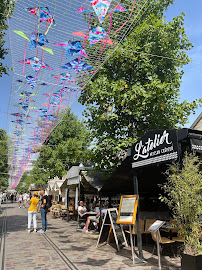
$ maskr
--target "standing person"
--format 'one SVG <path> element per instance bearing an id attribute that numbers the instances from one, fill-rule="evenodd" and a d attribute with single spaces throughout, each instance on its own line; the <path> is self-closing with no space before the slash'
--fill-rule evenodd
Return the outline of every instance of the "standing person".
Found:
<path id="1" fill-rule="evenodd" d="M 1 192 L 0 195 L 0 208 L 1 210 L 1 205 L 3 198 L 3 192 Z"/>
<path id="2" fill-rule="evenodd" d="M 30 193 L 28 194 L 27 195 L 27 202 L 30 206 L 30 201 L 32 197 L 31 193 Z M 37 194 L 38 194 L 38 193 L 37 192 Z"/>
<path id="3" fill-rule="evenodd" d="M 23 194 L 23 208 L 26 208 L 27 201 L 28 195 L 26 192 Z"/>
<path id="4" fill-rule="evenodd" d="M 13 201 L 14 197 L 13 192 L 10 197 L 11 203 L 13 203 Z"/>
<path id="5" fill-rule="evenodd" d="M 45 195 L 45 191 L 43 188 L 40 192 L 41 198 L 42 196 L 41 201 L 41 215 L 42 225 L 42 229 L 37 232 L 41 233 L 45 233 L 43 232 L 47 231 L 47 216 L 48 210 L 49 206 L 48 208 L 48 203 L 49 199 L 47 195 Z"/>
<path id="6" fill-rule="evenodd" d="M 33 224 L 34 232 L 37 232 L 37 219 L 36 221 L 37 215 L 37 206 L 39 202 L 38 193 L 36 190 L 34 193 L 34 195 L 28 202 L 28 203 L 30 206 L 28 210 L 28 233 L 30 233 L 31 225 L 33 219 Z"/>
<path id="7" fill-rule="evenodd" d="M 6 193 L 4 191 L 3 196 L 3 202 L 6 202 Z"/>
<path id="8" fill-rule="evenodd" d="M 23 198 L 22 194 L 19 194 L 18 196 L 18 200 L 19 208 L 21 208 L 21 206 Z"/>

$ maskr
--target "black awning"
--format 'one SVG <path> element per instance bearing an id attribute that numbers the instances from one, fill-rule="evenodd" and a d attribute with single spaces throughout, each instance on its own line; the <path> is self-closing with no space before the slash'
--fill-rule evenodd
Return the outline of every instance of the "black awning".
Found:
<path id="1" fill-rule="evenodd" d="M 149 160 L 154 157 L 156 162 L 145 163 L 135 167 L 131 164 L 134 163 L 134 155 L 138 156 L 135 151 L 131 151 L 131 156 L 127 156 L 127 157 L 116 170 L 109 178 L 108 180 L 103 186 L 100 191 L 101 195 L 129 194 L 133 194 L 134 190 L 133 181 L 133 169 L 137 170 L 138 177 L 138 181 L 140 196 L 143 196 L 143 194 L 152 194 L 152 196 L 156 196 L 160 193 L 160 189 L 158 184 L 163 184 L 166 180 L 165 172 L 167 169 L 167 165 L 171 163 L 173 159 L 178 157 L 173 155 L 170 159 L 167 154 L 179 152 L 181 159 L 185 150 L 186 152 L 188 146 L 190 151 L 190 143 L 192 150 L 197 152 L 202 153 L 202 131 L 189 129 L 183 129 L 179 130 L 166 130 L 166 132 L 163 130 L 153 130 L 148 132 L 141 138 L 132 146 L 133 150 L 139 142 L 139 149 L 137 146 L 137 150 L 142 150 L 141 146 L 144 144 L 148 145 L 152 143 L 154 144 L 149 149 L 148 153 L 146 150 L 138 153 L 143 154 L 149 153 L 145 160 Z M 143 159 L 140 155 L 136 161 L 143 163 Z M 154 149 L 156 141 L 159 140 L 157 147 Z M 166 154 L 167 159 L 160 158 Z M 168 147 L 166 144 L 166 140 L 162 139 L 166 138 L 168 142 Z M 183 150 L 182 152 L 182 142 L 183 144 Z M 157 139 L 155 139 L 155 133 L 156 135 Z M 153 148 L 153 150 L 150 151 L 151 148 Z"/>
<path id="2" fill-rule="evenodd" d="M 197 136 L 194 136 L 190 137 L 190 139 L 191 149 L 196 152 L 202 153 L 202 137 L 201 139 L 196 137 Z"/>

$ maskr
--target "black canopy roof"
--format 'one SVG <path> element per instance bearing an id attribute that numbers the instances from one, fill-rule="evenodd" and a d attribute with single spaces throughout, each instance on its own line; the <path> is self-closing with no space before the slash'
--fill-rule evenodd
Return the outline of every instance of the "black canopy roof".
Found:
<path id="1" fill-rule="evenodd" d="M 133 181 L 132 156 L 129 150 L 129 154 L 126 158 L 116 170 L 109 178 L 100 190 L 100 194 L 104 196 L 110 195 L 123 194 L 133 194 L 134 190 L 133 185 Z M 151 164 L 148 166 L 144 166 L 140 168 L 136 168 L 138 178 L 139 192 L 140 196 L 158 196 L 159 192 L 159 184 L 165 183 L 165 174 L 164 174 L 167 169 L 167 165 L 171 163 L 172 159 L 168 161 L 163 163 Z M 176 134 L 176 140 L 177 146 L 179 150 L 179 157 L 182 157 L 185 151 L 190 151 L 192 149 L 199 153 L 202 153 L 202 148 L 200 148 L 202 145 L 202 131 L 189 129 L 183 129 L 179 130 L 175 130 Z M 191 141 L 193 138 L 198 140 L 197 141 L 198 146 L 194 149 Z M 149 132 L 144 135 L 144 137 L 148 134 L 152 134 Z M 140 138 L 138 142 L 142 139 Z"/>

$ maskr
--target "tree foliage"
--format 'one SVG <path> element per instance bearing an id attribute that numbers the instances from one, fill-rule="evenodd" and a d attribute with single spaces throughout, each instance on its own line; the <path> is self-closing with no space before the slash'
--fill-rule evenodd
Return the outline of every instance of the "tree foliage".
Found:
<path id="1" fill-rule="evenodd" d="M 185 52 L 193 47 L 187 37 L 183 26 L 184 22 L 184 13 L 173 19 L 173 21 L 166 23 L 162 13 L 172 1 L 155 1 L 153 8 L 153 12 L 145 15 L 138 25 L 119 47 L 82 92 L 80 99 L 81 103 L 86 106 L 85 117 L 86 115 L 88 125 L 97 139 L 94 151 L 96 162 L 102 167 L 112 168 L 121 160 L 117 153 L 125 150 L 141 136 L 149 130 L 154 129 L 161 129 L 176 128 L 187 123 L 188 117 L 197 107 L 199 101 L 188 102 L 186 101 L 180 102 L 180 85 L 183 73 L 182 67 L 190 61 Z"/>
<path id="2" fill-rule="evenodd" d="M 9 171 L 8 158 L 8 147 L 7 142 L 8 138 L 5 130 L 4 129 L 0 129 L 0 185 L 6 187 L 8 186 L 8 180 L 9 176 L 8 171 Z"/>
<path id="3" fill-rule="evenodd" d="M 16 187 L 17 188 L 15 188 L 18 193 L 22 194 L 28 191 L 29 185 L 32 184 L 33 179 L 32 178 L 32 177 L 25 172 L 21 178 L 20 181 Z"/>
<path id="4" fill-rule="evenodd" d="M 167 182 L 161 187 L 165 194 L 160 197 L 161 201 L 165 202 L 171 210 L 176 224 L 179 228 L 179 234 L 185 241 L 185 253 L 192 255 L 202 254 L 202 246 L 199 241 L 199 233 L 201 229 L 202 223 L 200 220 L 200 216 L 202 215 L 202 174 L 200 168 L 201 163 L 198 158 L 193 154 L 187 154 L 187 152 L 183 160 L 183 166 L 178 163 L 173 163 L 169 168 L 167 172 Z"/>
<path id="5" fill-rule="evenodd" d="M 87 129 L 83 121 L 78 120 L 77 116 L 75 116 L 69 109 L 64 112 L 60 114 L 62 121 L 49 136 L 45 144 L 40 151 L 40 154 L 36 162 L 35 162 L 33 170 L 31 171 L 31 175 L 33 182 L 38 185 L 42 185 L 46 183 L 51 178 L 56 176 L 60 177 L 64 176 L 71 166 L 78 163 L 87 161 L 90 157 L 90 152 L 91 152 L 88 148 L 91 142 L 90 133 Z"/>
<path id="6" fill-rule="evenodd" d="M 7 18 L 13 13 L 14 9 L 15 0 L 12 1 L 8 0 L 0 0 L 0 59 L 3 60 L 4 60 L 6 55 L 8 52 L 8 50 L 4 48 L 6 31 L 8 28 L 7 22 Z M 3 65 L 2 61 L 0 61 L 0 77 L 4 74 L 8 74 L 7 71 L 8 71 L 8 67 Z"/>

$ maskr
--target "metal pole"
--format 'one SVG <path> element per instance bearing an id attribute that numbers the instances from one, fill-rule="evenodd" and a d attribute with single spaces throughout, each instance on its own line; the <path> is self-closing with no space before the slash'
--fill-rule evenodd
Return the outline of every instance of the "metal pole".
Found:
<path id="1" fill-rule="evenodd" d="M 77 228 L 79 228 L 79 219 L 78 204 L 78 199 L 80 202 L 80 181 L 79 183 L 79 187 L 76 187 L 75 196 L 75 209 L 76 209 L 78 214 L 77 217 Z"/>
<path id="2" fill-rule="evenodd" d="M 139 253 L 138 259 L 139 258 L 144 260 L 142 246 L 142 238 L 141 234 L 140 217 L 139 206 L 140 202 L 138 200 L 137 216 L 136 216 L 137 232 L 137 245 Z M 134 169 L 133 172 L 133 179 L 134 189 L 134 193 L 135 195 L 139 195 L 138 184 L 137 173 Z"/>
<path id="3" fill-rule="evenodd" d="M 131 248 L 132 254 L 133 266 L 135 264 L 134 251 L 133 240 L 132 235 L 131 224 L 129 224 L 130 238 Z"/>
<path id="4" fill-rule="evenodd" d="M 99 209 L 100 213 L 99 224 L 99 230 L 101 230 L 102 224 L 102 213 L 101 209 L 102 203 L 102 196 L 100 192 L 99 194 L 99 203 L 100 205 Z"/>
<path id="5" fill-rule="evenodd" d="M 66 188 L 65 193 L 66 197 L 65 195 L 66 198 L 65 203 L 67 210 L 67 216 L 66 220 L 68 223 L 69 219 L 69 188 Z"/>
<path id="6" fill-rule="evenodd" d="M 160 251 L 159 236 L 159 230 L 157 230 L 156 235 L 157 243 L 157 247 L 158 261 L 159 270 L 161 270 L 161 264 Z"/>

